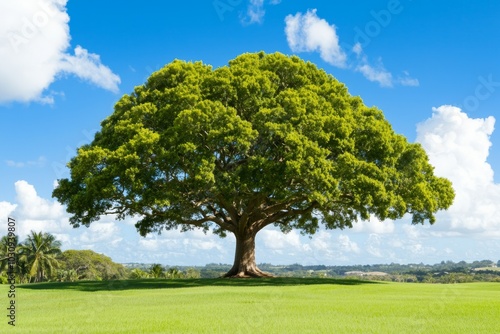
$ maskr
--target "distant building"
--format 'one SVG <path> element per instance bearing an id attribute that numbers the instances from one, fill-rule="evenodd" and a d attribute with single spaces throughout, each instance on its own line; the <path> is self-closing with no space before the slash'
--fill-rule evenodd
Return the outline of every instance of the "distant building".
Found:
<path id="1" fill-rule="evenodd" d="M 355 271 L 351 271 L 349 272 L 345 272 L 344 275 L 347 276 L 387 276 L 390 275 L 384 272 L 369 272 Z"/>

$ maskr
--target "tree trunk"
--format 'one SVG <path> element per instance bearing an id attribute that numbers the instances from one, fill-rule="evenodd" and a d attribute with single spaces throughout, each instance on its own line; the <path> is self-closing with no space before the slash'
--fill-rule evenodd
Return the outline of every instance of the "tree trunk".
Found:
<path id="1" fill-rule="evenodd" d="M 236 240 L 236 246 L 234 263 L 231 269 L 223 276 L 226 277 L 238 278 L 259 277 L 274 277 L 270 274 L 262 271 L 257 267 L 255 260 L 255 238 L 256 234 L 252 232 L 246 231 L 247 233 L 235 234 Z"/>

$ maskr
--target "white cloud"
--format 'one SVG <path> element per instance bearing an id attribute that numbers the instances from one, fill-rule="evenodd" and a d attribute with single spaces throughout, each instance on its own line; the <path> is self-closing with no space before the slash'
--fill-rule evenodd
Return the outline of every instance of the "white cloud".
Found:
<path id="1" fill-rule="evenodd" d="M 385 68 L 380 57 L 376 66 L 373 66 L 369 63 L 368 58 L 365 54 L 362 46 L 360 43 L 356 43 L 352 48 L 352 52 L 356 54 L 358 64 L 354 67 L 356 71 L 361 73 L 370 81 L 379 83 L 381 87 L 391 87 L 396 84 L 403 86 L 418 87 L 420 84 L 418 79 L 411 77 L 408 71 L 403 71 L 403 74 L 396 79 L 394 79 L 392 73 L 385 69 Z"/>
<path id="2" fill-rule="evenodd" d="M 226 251 L 222 244 L 222 239 L 210 232 L 206 234 L 201 230 L 195 230 L 184 232 L 177 230 L 164 231 L 161 235 L 150 234 L 144 238 L 140 238 L 138 242 L 142 250 L 150 252 L 164 252 L 167 254 L 172 254 L 174 253 L 178 255 L 183 254 L 187 257 L 189 254 L 194 255 L 206 252 L 216 252 L 220 254 L 225 253 Z"/>
<path id="3" fill-rule="evenodd" d="M 294 230 L 286 234 L 275 228 L 269 228 L 260 232 L 257 238 L 257 253 L 261 252 L 266 258 L 265 262 L 269 262 L 269 258 L 274 257 L 282 260 L 277 260 L 284 264 L 289 263 L 318 264 L 328 262 L 346 261 L 362 252 L 360 248 L 356 242 L 351 240 L 349 236 L 341 234 L 337 236 L 331 231 L 320 230 L 310 238 L 300 235 L 300 233 Z M 263 260 L 256 259 L 258 262 Z"/>
<path id="4" fill-rule="evenodd" d="M 16 214 L 23 217 L 25 219 L 48 220 L 60 219 L 66 214 L 63 206 L 57 202 L 52 202 L 39 197 L 34 187 L 23 180 L 15 182 L 15 186 L 17 197 L 17 201 L 19 205 L 16 209 Z"/>
<path id="5" fill-rule="evenodd" d="M 329 233 L 325 231 L 319 231 L 321 232 L 317 233 L 311 241 L 311 248 L 318 251 L 330 251 L 332 243 L 332 235 Z"/>
<path id="6" fill-rule="evenodd" d="M 353 46 L 352 51 L 358 56 L 360 56 L 362 54 L 363 50 L 361 43 L 357 42 L 359 43 L 357 43 Z"/>
<path id="7" fill-rule="evenodd" d="M 360 249 L 356 242 L 351 241 L 349 237 L 345 235 L 341 235 L 338 237 L 338 241 L 340 248 L 340 250 L 344 253 L 360 253 Z"/>
<path id="8" fill-rule="evenodd" d="M 393 81 L 392 74 L 385 69 L 381 63 L 376 67 L 371 66 L 367 63 L 363 63 L 365 64 L 359 65 L 355 70 L 362 73 L 364 77 L 370 81 L 379 83 L 381 87 L 393 87 Z"/>
<path id="9" fill-rule="evenodd" d="M 381 237 L 377 234 L 370 234 L 368 240 L 367 239 L 366 251 L 371 255 L 379 258 L 384 256 L 383 255 L 383 251 L 381 248 L 382 240 L 381 242 Z"/>
<path id="10" fill-rule="evenodd" d="M 286 24 L 285 31 L 287 38 L 288 44 L 293 52 L 311 52 L 318 51 L 322 59 L 332 65 L 339 67 L 346 67 L 347 56 L 340 46 L 335 25 L 331 25 L 325 20 L 318 17 L 316 13 L 316 9 L 312 10 L 308 10 L 306 14 L 298 13 L 294 15 L 288 15 L 285 19 Z"/>
<path id="11" fill-rule="evenodd" d="M 286 234 L 278 230 L 266 229 L 260 232 L 259 238 L 262 238 L 265 247 L 272 250 L 286 250 L 290 248 L 297 250 L 303 248 L 300 238 L 299 234 L 294 230 Z"/>
<path id="12" fill-rule="evenodd" d="M 120 82 L 120 78 L 116 75 L 106 66 L 101 63 L 99 55 L 90 53 L 85 49 L 78 45 L 75 49 L 75 54 L 74 56 L 67 54 L 64 55 L 60 65 L 62 71 L 72 74 L 74 74 L 78 77 L 88 81 L 100 87 L 114 92 L 118 92 L 118 85 Z"/>
<path id="13" fill-rule="evenodd" d="M 352 47 L 352 51 L 356 54 L 357 61 L 358 63 L 355 67 L 355 71 L 362 73 L 365 78 L 372 82 L 378 82 L 381 87 L 393 87 L 393 77 L 391 73 L 385 69 L 383 64 L 381 58 L 379 58 L 377 66 L 375 67 L 369 64 L 368 58 L 365 54 L 362 45 L 358 42 Z"/>
<path id="14" fill-rule="evenodd" d="M 402 228 L 404 233 L 408 240 L 418 240 L 422 238 L 423 236 L 421 228 L 418 228 L 421 226 L 409 225 L 403 225 L 403 227 Z"/>
<path id="15" fill-rule="evenodd" d="M 116 246 L 123 238 L 120 230 L 114 222 L 113 217 L 105 217 L 99 222 L 94 222 L 88 229 L 84 227 L 80 229 L 76 230 L 72 228 L 69 222 L 69 215 L 60 203 L 40 197 L 37 193 L 34 186 L 23 180 L 15 182 L 16 200 L 17 204 L 13 204 L 6 202 L 0 202 L 0 219 L 4 221 L 10 216 L 16 218 L 16 232 L 22 241 L 32 231 L 39 232 L 41 231 L 53 234 L 59 240 L 63 242 L 63 248 L 74 247 L 77 249 L 86 248 L 94 248 L 95 245 L 100 243 L 103 248 L 109 247 L 109 245 Z"/>
<path id="16" fill-rule="evenodd" d="M 42 167 L 44 166 L 46 162 L 46 158 L 42 156 L 37 159 L 37 160 L 25 162 L 18 162 L 10 160 L 7 160 L 6 162 L 7 166 L 17 168 L 21 168 L 33 166 L 38 167 Z"/>
<path id="17" fill-rule="evenodd" d="M 160 241 L 156 239 L 149 238 L 139 239 L 139 244 L 144 250 L 151 251 L 155 251 L 159 249 L 160 245 Z"/>
<path id="18" fill-rule="evenodd" d="M 361 45 L 358 42 L 353 48 L 353 52 L 355 52 L 360 59 L 359 63 L 356 67 L 356 71 L 362 73 L 364 77 L 370 81 L 379 83 L 381 87 L 392 87 L 396 84 L 401 86 L 418 87 L 420 84 L 418 79 L 411 77 L 407 71 L 404 71 L 402 76 L 400 76 L 395 80 L 392 73 L 385 69 L 381 59 L 379 59 L 377 65 L 373 66 L 369 64 L 367 56 L 364 55 Z"/>
<path id="19" fill-rule="evenodd" d="M 405 71 L 402 73 L 404 74 L 403 76 L 398 78 L 398 83 L 403 86 L 417 87 L 420 85 L 419 80 L 410 76 L 409 72 Z"/>
<path id="20" fill-rule="evenodd" d="M 353 228 L 351 229 L 353 232 L 362 233 L 389 234 L 394 232 L 395 225 L 393 221 L 391 220 L 379 221 L 376 217 L 372 217 L 367 221 L 360 220 L 353 224 Z"/>
<path id="21" fill-rule="evenodd" d="M 72 243 L 70 235 L 65 233 L 52 233 L 56 239 L 62 243 L 66 247 Z"/>
<path id="22" fill-rule="evenodd" d="M 247 21 L 242 21 L 247 24 L 257 23 L 261 23 L 265 14 L 265 11 L 263 7 L 264 5 L 264 0 L 250 0 L 249 3 L 247 11 Z"/>
<path id="23" fill-rule="evenodd" d="M 68 216 L 63 206 L 57 202 L 48 200 L 43 198 L 38 195 L 34 187 L 24 180 L 15 182 L 16 198 L 17 202 L 15 210 L 12 213 L 18 220 L 17 232 L 22 240 L 32 230 L 36 232 L 43 231 L 43 232 L 60 233 L 71 229 L 68 219 Z"/>
<path id="24" fill-rule="evenodd" d="M 249 0 L 249 3 L 247 9 L 246 15 L 242 17 L 241 22 L 244 24 L 262 23 L 265 15 L 264 0 Z M 279 0 L 271 0 L 267 2 L 272 5 L 276 5 L 282 2 Z"/>
<path id="25" fill-rule="evenodd" d="M 80 238 L 81 242 L 85 244 L 92 244 L 100 242 L 112 242 L 119 238 L 119 240 L 123 239 L 118 236 L 120 231 L 114 222 L 99 222 L 91 223 L 90 227 L 85 229 Z"/>
<path id="26" fill-rule="evenodd" d="M 1 202 L 0 203 L 0 221 L 2 222 L 6 222 L 9 217 L 13 218 L 17 218 L 11 216 L 12 214 L 15 210 L 17 206 L 18 205 L 14 204 L 4 201 L 3 201 Z M 2 234 L 1 232 L 0 235 Z"/>
<path id="27" fill-rule="evenodd" d="M 80 47 L 75 48 L 75 55 L 71 55 L 65 52 L 70 45 L 69 18 L 66 8 L 67 0 L 1 0 L 0 5 L 0 36 L 4 36 L 0 41 L 0 78 L 0 103 L 15 101 L 26 102 L 35 101 L 40 103 L 49 104 L 54 102 L 53 95 L 46 95 L 46 91 L 53 82 L 63 73 L 73 74 L 100 87 L 116 92 L 121 79 L 107 67 L 101 64 L 99 57 Z"/>
<path id="28" fill-rule="evenodd" d="M 336 26 L 317 16 L 316 9 L 312 9 L 303 14 L 299 12 L 294 15 L 288 15 L 285 19 L 286 26 L 285 31 L 289 47 L 294 52 L 319 52 L 322 59 L 332 65 L 342 68 L 352 68 L 356 71 L 361 73 L 364 77 L 370 81 L 379 83 L 380 87 L 392 87 L 396 84 L 404 86 L 419 86 L 419 79 L 412 78 L 406 70 L 401 77 L 394 79 L 392 73 L 385 69 L 380 58 L 376 67 L 369 63 L 368 58 L 364 53 L 362 44 L 358 42 L 349 50 L 356 55 L 356 59 L 353 64 L 348 64 L 348 57 L 340 45 L 339 38 Z"/>
<path id="29" fill-rule="evenodd" d="M 491 116 L 484 119 L 477 119 L 471 118 L 457 107 L 446 105 L 438 108 L 434 108 L 432 117 L 417 126 L 417 141 L 421 143 L 428 153 L 430 161 L 435 167 L 435 173 L 452 181 L 456 194 L 454 203 L 448 211 L 440 214 L 441 219 L 450 223 L 452 229 L 467 233 L 473 232 L 489 236 L 500 235 L 500 184 L 494 183 L 493 170 L 487 160 L 491 144 L 490 137 L 494 129 L 495 119 Z"/>
<path id="30" fill-rule="evenodd" d="M 324 230 L 322 230 L 315 234 L 307 245 L 307 247 L 304 247 L 306 259 L 300 262 L 308 263 L 312 263 L 317 264 L 326 262 L 324 260 L 332 261 L 336 261 L 346 259 L 338 250 L 338 244 L 334 237 L 332 232 L 328 232 Z"/>
<path id="31" fill-rule="evenodd" d="M 220 252 L 225 252 L 224 248 L 221 243 L 221 239 L 217 236 L 210 232 L 204 233 L 201 229 L 196 229 L 191 231 L 185 232 L 182 233 L 182 243 L 187 250 L 198 250 L 205 251 L 216 250 Z M 174 238 L 179 235 L 179 231 L 169 231 L 170 235 Z"/>

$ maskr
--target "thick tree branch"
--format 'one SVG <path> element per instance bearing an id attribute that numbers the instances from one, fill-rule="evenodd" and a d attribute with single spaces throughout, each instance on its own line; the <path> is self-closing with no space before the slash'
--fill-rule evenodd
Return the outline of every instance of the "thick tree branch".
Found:
<path id="1" fill-rule="evenodd" d="M 219 210 L 217 210 L 214 206 L 210 205 L 207 205 L 207 208 L 212 211 L 213 215 L 213 216 L 217 218 L 217 221 L 214 220 L 213 222 L 220 226 L 222 228 L 231 231 L 235 232 L 235 223 L 234 225 L 231 219 L 230 219 Z"/>
<path id="2" fill-rule="evenodd" d="M 297 217 L 301 215 L 307 214 L 311 213 L 314 209 L 318 207 L 319 203 L 317 201 L 313 201 L 310 205 L 303 209 L 282 210 L 271 215 L 270 215 L 254 224 L 253 229 L 257 232 L 269 225 L 280 221 L 288 218 Z"/>
<path id="3" fill-rule="evenodd" d="M 219 205 L 228 213 L 229 217 L 228 221 L 230 221 L 230 225 L 234 226 L 234 228 L 238 228 L 239 216 L 237 210 L 234 205 L 230 203 L 225 199 L 224 199 L 223 195 L 220 195 L 215 198 L 218 204 Z"/>
<path id="4" fill-rule="evenodd" d="M 284 202 L 277 203 L 269 206 L 263 210 L 262 211 L 264 214 L 268 216 L 280 211 L 287 209 L 296 203 L 299 203 L 304 201 L 308 198 L 304 196 L 299 196 L 301 197 L 292 198 Z"/>
<path id="5" fill-rule="evenodd" d="M 220 219 L 214 216 L 204 216 L 206 217 L 196 220 L 188 220 L 183 223 L 199 227 L 203 227 L 203 224 L 209 222 L 213 222 L 219 225 L 221 224 L 225 224 Z"/>
<path id="6" fill-rule="evenodd" d="M 255 194 L 249 201 L 247 206 L 244 208 L 239 208 L 242 212 L 240 223 L 245 227 L 246 227 L 253 222 L 259 219 L 262 215 L 262 206 L 265 200 L 266 200 L 266 196 L 261 194 Z"/>

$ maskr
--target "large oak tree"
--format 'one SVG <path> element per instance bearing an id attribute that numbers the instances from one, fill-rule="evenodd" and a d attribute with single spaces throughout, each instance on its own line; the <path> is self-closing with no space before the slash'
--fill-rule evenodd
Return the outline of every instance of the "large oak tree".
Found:
<path id="1" fill-rule="evenodd" d="M 365 106 L 360 98 L 351 96 L 344 85 L 312 63 L 277 53 L 242 54 L 225 66 L 215 69 L 200 62 L 174 61 L 151 75 L 145 84 L 135 88 L 133 93 L 123 96 L 115 106 L 114 113 L 102 122 L 102 127 L 91 144 L 83 146 L 69 164 L 71 179 L 61 179 L 53 194 L 72 213 L 71 224 L 88 226 L 105 214 L 116 214 L 119 220 L 129 216 L 140 217 L 135 225 L 141 235 L 179 228 L 184 231 L 196 228 L 208 229 L 221 236 L 231 233 L 237 238 L 234 265 L 225 276 L 238 277 L 267 275 L 257 268 L 255 260 L 255 239 L 258 232 L 269 225 L 275 225 L 285 232 L 298 229 L 307 234 L 314 234 L 322 223 L 327 229 L 349 228 L 360 219 L 367 219 L 372 215 L 381 220 L 400 218 L 409 213 L 414 224 L 435 223 L 435 212 L 453 204 L 454 192 L 448 180 L 435 176 L 426 154 L 419 144 L 410 143 L 401 135 L 396 134 L 379 109 Z"/>

